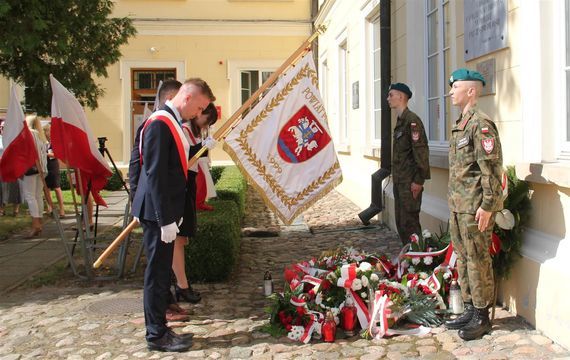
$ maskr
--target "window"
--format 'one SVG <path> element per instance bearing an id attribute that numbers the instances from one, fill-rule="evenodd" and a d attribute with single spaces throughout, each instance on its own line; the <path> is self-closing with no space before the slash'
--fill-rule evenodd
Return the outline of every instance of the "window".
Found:
<path id="1" fill-rule="evenodd" d="M 146 90 L 144 89 L 154 90 L 158 88 L 158 84 L 162 81 L 169 79 L 173 79 L 177 76 L 175 70 L 158 70 L 160 71 L 152 70 L 133 70 L 133 80 L 134 78 L 133 86 L 134 90 Z"/>
<path id="2" fill-rule="evenodd" d="M 323 103 L 325 107 L 326 108 L 328 104 L 328 78 L 329 74 L 328 61 L 326 59 L 322 61 L 321 69 L 321 73 L 319 77 L 320 81 L 320 90 Z"/>
<path id="3" fill-rule="evenodd" d="M 240 75 L 241 77 L 241 104 L 245 103 L 259 88 L 271 75 L 273 73 L 270 71 L 254 70 L 242 70 Z"/>
<path id="4" fill-rule="evenodd" d="M 373 120 L 374 118 L 373 126 L 374 142 L 379 142 L 381 137 L 381 108 L 382 98 L 381 80 L 380 76 L 381 72 L 380 47 L 380 18 L 378 16 L 371 21 L 372 41 L 371 51 L 371 55 L 373 66 Z"/>
<path id="5" fill-rule="evenodd" d="M 427 105 L 427 111 L 428 117 L 426 123 L 428 139 L 435 145 L 444 145 L 449 139 L 451 132 L 451 106 L 450 99 L 448 95 L 447 80 L 451 73 L 450 25 L 449 21 L 450 15 L 449 4 L 449 0 L 426 0 L 427 4 L 426 21 L 426 54 L 426 73 L 428 74 L 426 91 L 428 100 Z"/>
<path id="6" fill-rule="evenodd" d="M 339 126 L 340 142 L 346 144 L 348 143 L 348 98 L 349 94 L 348 75 L 348 59 L 347 44 L 346 40 L 339 45 L 339 55 L 338 78 L 339 82 L 338 86 L 339 92 Z"/>
<path id="7" fill-rule="evenodd" d="M 566 82 L 566 86 L 565 90 L 566 94 L 566 127 L 565 142 L 570 143 L 570 52 L 569 54 L 570 48 L 570 0 L 566 0 L 565 7 L 564 21 L 565 27 L 565 50 L 564 69 Z M 567 144 L 568 146 L 565 148 L 570 148 L 570 144 Z"/>

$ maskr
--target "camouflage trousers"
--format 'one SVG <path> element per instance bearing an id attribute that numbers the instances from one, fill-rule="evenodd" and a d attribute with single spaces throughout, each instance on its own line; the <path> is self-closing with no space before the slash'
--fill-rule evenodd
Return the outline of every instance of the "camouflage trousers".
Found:
<path id="1" fill-rule="evenodd" d="M 472 302 L 476 308 L 484 308 L 492 304 L 494 285 L 494 277 L 492 265 L 492 260 L 489 250 L 494 223 L 494 217 L 491 218 L 488 228 L 484 232 L 480 232 L 474 214 L 467 214 L 451 212 L 450 217 L 450 232 L 452 244 L 457 257 L 458 282 L 461 288 L 462 295 L 464 302 Z"/>
<path id="2" fill-rule="evenodd" d="M 421 192 L 415 200 L 410 189 L 411 183 L 407 182 L 408 183 L 394 183 L 393 189 L 395 205 L 395 218 L 397 230 L 400 238 L 404 245 L 410 242 L 410 235 L 415 233 L 421 236 L 421 227 L 419 219 L 419 215 L 421 207 L 422 198 L 422 194 Z"/>

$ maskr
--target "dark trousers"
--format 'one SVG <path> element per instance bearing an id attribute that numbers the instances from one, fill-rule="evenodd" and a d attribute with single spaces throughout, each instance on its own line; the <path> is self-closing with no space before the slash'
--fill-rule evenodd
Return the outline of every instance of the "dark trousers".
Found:
<path id="1" fill-rule="evenodd" d="M 168 302 L 170 289 L 170 280 L 174 246 L 174 242 L 167 244 L 161 241 L 161 229 L 157 222 L 140 219 L 143 230 L 143 238 L 147 263 L 144 278 L 144 296 L 143 298 L 147 341 L 153 341 L 162 337 L 167 330 L 166 321 L 166 311 L 168 306 Z"/>
<path id="2" fill-rule="evenodd" d="M 419 215 L 422 201 L 422 194 L 421 192 L 415 200 L 410 189 L 411 183 L 407 182 L 408 183 L 395 183 L 393 187 L 395 206 L 395 217 L 397 230 L 401 240 L 404 245 L 410 242 L 410 236 L 414 233 L 421 237 L 421 227 L 419 219 Z"/>

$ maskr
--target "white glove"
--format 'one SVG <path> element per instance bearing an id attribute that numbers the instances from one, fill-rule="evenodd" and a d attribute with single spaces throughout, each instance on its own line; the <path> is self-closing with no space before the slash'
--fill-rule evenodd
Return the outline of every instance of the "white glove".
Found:
<path id="1" fill-rule="evenodd" d="M 179 229 L 175 222 L 172 223 L 161 227 L 161 240 L 165 243 L 169 243 L 173 242 L 176 238 L 176 236 L 179 231 Z"/>
<path id="2" fill-rule="evenodd" d="M 137 217 L 133 217 L 134 220 L 138 223 L 140 223 L 140 219 Z"/>
<path id="3" fill-rule="evenodd" d="M 216 145 L 217 143 L 218 142 L 211 137 L 209 135 L 207 138 L 202 141 L 202 144 L 210 150 L 212 150 Z"/>

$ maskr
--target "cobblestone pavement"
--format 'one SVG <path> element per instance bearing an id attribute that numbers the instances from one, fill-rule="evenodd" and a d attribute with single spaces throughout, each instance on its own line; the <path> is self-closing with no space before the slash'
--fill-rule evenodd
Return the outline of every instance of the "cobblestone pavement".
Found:
<path id="1" fill-rule="evenodd" d="M 463 342 L 454 331 L 437 328 L 424 337 L 403 336 L 373 341 L 367 341 L 356 337 L 338 340 L 332 344 L 315 341 L 306 345 L 292 342 L 285 338 L 273 338 L 259 330 L 268 320 L 262 308 L 268 304 L 262 295 L 261 287 L 264 271 L 271 270 L 276 280 L 280 278 L 283 267 L 296 261 L 320 255 L 321 251 L 344 245 L 394 254 L 400 249 L 394 232 L 377 225 L 362 230 L 355 218 L 358 209 L 338 193 L 333 192 L 317 204 L 292 226 L 287 227 L 277 221 L 256 196 L 249 194 L 247 227 L 266 230 L 281 230 L 278 237 L 242 237 L 241 257 L 238 268 L 229 281 L 224 283 L 194 285 L 202 294 L 203 302 L 190 308 L 193 313 L 189 322 L 173 324 L 178 332 L 191 332 L 195 334 L 195 346 L 187 353 L 176 354 L 147 352 L 144 336 L 145 331 L 142 318 L 141 283 L 136 281 L 120 285 L 104 284 L 99 287 L 48 287 L 37 290 L 18 290 L 0 299 L 0 359 L 132 359 L 225 358 L 284 359 L 454 359 L 545 359 L 570 357 L 567 351 L 504 310 L 498 310 L 492 333 L 477 341 Z M 280 281 L 275 282 L 279 291 L 281 286 Z"/>

